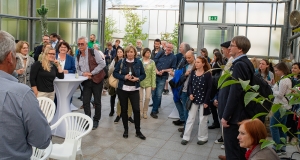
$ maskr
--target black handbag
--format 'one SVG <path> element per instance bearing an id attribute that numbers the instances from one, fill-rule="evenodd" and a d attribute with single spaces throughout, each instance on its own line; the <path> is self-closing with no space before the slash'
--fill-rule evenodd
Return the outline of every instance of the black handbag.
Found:
<path id="1" fill-rule="evenodd" d="M 192 99 L 191 101 L 189 97 L 186 103 L 186 109 L 189 110 L 191 109 L 192 103 Z"/>

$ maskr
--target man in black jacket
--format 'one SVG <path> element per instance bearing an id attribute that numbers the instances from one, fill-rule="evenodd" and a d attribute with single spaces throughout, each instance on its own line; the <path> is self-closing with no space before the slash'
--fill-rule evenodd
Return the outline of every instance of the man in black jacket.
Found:
<path id="1" fill-rule="evenodd" d="M 34 48 L 34 60 L 37 61 L 40 54 L 41 54 L 43 46 L 44 43 L 50 43 L 50 39 L 49 35 L 45 35 L 42 37 L 43 43 L 43 44 L 40 45 Z"/>
<path id="2" fill-rule="evenodd" d="M 240 84 L 234 84 L 221 89 L 218 98 L 218 110 L 221 121 L 223 128 L 224 136 L 224 140 L 226 159 L 233 160 L 245 160 L 245 155 L 246 149 L 244 149 L 239 146 L 239 142 L 237 138 L 238 134 L 239 134 L 238 129 L 239 129 L 238 122 L 251 117 L 245 116 L 244 109 L 245 106 L 244 101 L 244 97 L 245 93 L 242 88 Z M 249 50 L 252 47 L 248 38 L 244 36 L 235 36 L 231 41 L 229 49 L 230 54 L 234 59 L 232 65 L 230 69 L 232 72 L 232 76 L 236 79 L 241 79 L 245 81 L 251 79 L 251 73 L 254 73 L 254 67 L 249 68 L 247 64 L 252 64 L 246 55 Z"/>

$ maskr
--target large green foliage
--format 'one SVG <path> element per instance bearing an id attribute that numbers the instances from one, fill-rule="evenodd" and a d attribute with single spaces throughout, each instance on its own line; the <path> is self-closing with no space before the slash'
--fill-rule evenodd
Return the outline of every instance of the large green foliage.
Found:
<path id="1" fill-rule="evenodd" d="M 105 34 L 104 36 L 105 42 L 112 42 L 113 38 L 112 37 L 113 33 L 117 33 L 120 31 L 115 27 L 116 21 L 110 16 L 109 16 L 105 18 L 105 31 L 104 35 Z"/>
<path id="2" fill-rule="evenodd" d="M 146 18 L 144 18 L 140 19 L 137 13 L 133 13 L 131 10 L 127 9 L 123 11 L 125 18 L 127 22 L 126 24 L 125 31 L 126 32 L 123 40 L 124 42 L 124 46 L 126 46 L 131 43 L 131 44 L 135 45 L 136 41 L 136 40 L 140 39 L 141 40 L 145 40 L 148 36 L 148 34 L 144 33 L 142 33 L 142 25 L 146 22 Z"/>
<path id="3" fill-rule="evenodd" d="M 42 7 L 41 8 L 37 8 L 37 13 L 40 15 L 41 19 L 40 18 L 41 23 L 42 35 L 44 35 L 48 34 L 48 33 L 47 17 L 46 16 L 48 12 L 48 8 L 46 8 L 44 4 L 40 6 Z"/>
<path id="4" fill-rule="evenodd" d="M 173 44 L 174 46 L 174 50 L 175 54 L 177 52 L 178 42 L 178 24 L 175 24 L 175 26 L 172 33 L 164 32 L 166 33 L 161 33 L 161 40 L 166 41 Z"/>

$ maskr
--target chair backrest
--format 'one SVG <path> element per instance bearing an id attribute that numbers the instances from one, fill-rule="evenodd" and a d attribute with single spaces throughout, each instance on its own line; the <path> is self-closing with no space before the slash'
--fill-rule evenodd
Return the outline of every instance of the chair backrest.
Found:
<path id="1" fill-rule="evenodd" d="M 49 124 L 52 120 L 53 119 L 56 107 L 54 102 L 52 102 L 54 101 L 46 97 L 38 97 L 39 105 L 42 111 L 47 119 L 47 120 Z"/>
<path id="2" fill-rule="evenodd" d="M 49 146 L 45 149 L 39 149 L 35 147 L 32 147 L 32 151 L 33 151 L 32 155 L 30 159 L 33 160 L 47 160 L 49 157 L 51 153 L 52 149 L 52 142 L 50 142 Z"/>

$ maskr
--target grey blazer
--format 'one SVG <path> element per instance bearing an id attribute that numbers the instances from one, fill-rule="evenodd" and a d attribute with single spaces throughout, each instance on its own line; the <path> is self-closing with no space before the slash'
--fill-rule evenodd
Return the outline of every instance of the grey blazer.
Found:
<path id="1" fill-rule="evenodd" d="M 19 83 L 22 83 L 28 85 L 30 87 L 31 87 L 30 80 L 30 72 L 32 64 L 36 61 L 31 57 L 29 55 L 29 59 L 28 57 L 26 64 L 27 62 L 27 65 L 26 72 L 25 72 L 22 74 L 17 74 L 17 75 L 16 79 L 17 78 Z M 17 56 L 17 62 L 15 72 L 20 69 L 23 68 L 22 65 L 21 59 Z M 26 76 L 26 80 L 25 78 Z"/>
<path id="2" fill-rule="evenodd" d="M 257 145 L 251 153 L 249 159 L 250 160 L 280 160 L 278 156 L 272 148 L 267 147 L 263 149 L 261 149 L 261 144 Z"/>

